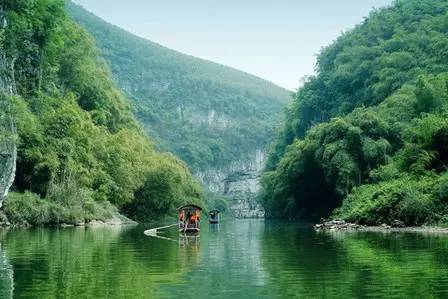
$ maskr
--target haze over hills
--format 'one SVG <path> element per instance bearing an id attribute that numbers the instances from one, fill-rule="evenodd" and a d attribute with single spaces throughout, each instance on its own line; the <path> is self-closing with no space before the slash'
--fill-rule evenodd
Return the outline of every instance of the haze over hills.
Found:
<path id="1" fill-rule="evenodd" d="M 95 38 L 104 58 L 110 66 L 115 80 L 134 105 L 136 115 L 151 135 L 155 137 L 163 150 L 171 151 L 185 160 L 194 173 L 213 191 L 222 194 L 230 190 L 225 181 L 244 170 L 257 171 L 263 167 L 265 149 L 275 138 L 284 108 L 290 97 L 290 92 L 272 83 L 249 74 L 221 65 L 180 53 L 139 37 L 106 22 L 72 2 L 67 2 L 67 9 L 76 21 L 87 29 Z M 251 182 L 251 189 L 255 188 Z"/>

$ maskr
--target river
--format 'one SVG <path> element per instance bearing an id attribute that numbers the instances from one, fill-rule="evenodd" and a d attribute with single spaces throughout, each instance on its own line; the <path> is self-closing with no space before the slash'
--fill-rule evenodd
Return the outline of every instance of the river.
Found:
<path id="1" fill-rule="evenodd" d="M 334 232 L 315 232 L 310 226 L 296 223 L 256 220 L 225 220 L 217 227 L 204 224 L 200 236 L 187 238 L 178 235 L 175 229 L 162 234 L 170 240 L 150 237 L 143 235 L 146 226 L 89 228 L 54 228 L 12 229 L 0 231 L 0 298 L 233 298 L 382 298 L 448 298 L 448 236 L 412 233 Z"/>

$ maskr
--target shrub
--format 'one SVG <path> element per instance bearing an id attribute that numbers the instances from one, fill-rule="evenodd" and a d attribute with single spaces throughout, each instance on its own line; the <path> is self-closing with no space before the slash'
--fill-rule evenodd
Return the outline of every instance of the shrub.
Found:
<path id="1" fill-rule="evenodd" d="M 36 226 L 47 225 L 70 224 L 88 222 L 92 220 L 107 220 L 118 216 L 118 212 L 116 208 L 108 202 L 98 203 L 91 200 L 87 201 L 83 206 L 79 205 L 73 206 L 63 204 L 50 199 L 43 199 L 31 192 L 17 193 L 14 192 L 9 194 L 5 202 L 4 209 L 6 215 L 9 221 L 14 225 Z"/>
<path id="2" fill-rule="evenodd" d="M 442 208 L 435 194 L 437 189 L 434 185 L 438 182 L 432 177 L 417 177 L 403 176 L 402 178 L 375 184 L 368 184 L 353 190 L 340 208 L 335 211 L 334 217 L 351 222 L 369 225 L 391 224 L 395 220 L 399 220 L 409 226 L 413 226 L 425 224 L 434 223 L 440 220 L 440 212 Z"/>

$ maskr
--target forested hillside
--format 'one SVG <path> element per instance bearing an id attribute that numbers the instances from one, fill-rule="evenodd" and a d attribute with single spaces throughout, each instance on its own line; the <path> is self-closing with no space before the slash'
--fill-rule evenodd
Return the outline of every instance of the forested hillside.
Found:
<path id="1" fill-rule="evenodd" d="M 448 117 L 448 2 L 440 0 L 398 0 L 390 7 L 373 11 L 367 19 L 353 30 L 344 34 L 320 53 L 316 67 L 317 71 L 294 96 L 294 100 L 287 110 L 285 125 L 270 155 L 266 172 L 263 179 L 263 202 L 271 217 L 288 217 L 317 218 L 332 215 L 337 218 L 369 225 L 401 221 L 407 225 L 448 223 Z"/>
<path id="2" fill-rule="evenodd" d="M 231 163 L 253 159 L 256 150 L 264 149 L 266 145 L 274 140 L 277 132 L 276 127 L 281 118 L 283 109 L 290 96 L 289 92 L 271 83 L 240 71 L 176 52 L 144 39 L 135 36 L 117 27 L 107 23 L 69 1 L 67 6 L 73 18 L 91 32 L 95 38 L 104 58 L 111 67 L 114 78 L 122 89 L 133 101 L 138 119 L 143 123 L 152 136 L 156 136 L 164 150 L 172 151 L 186 161 L 194 172 L 201 172 L 213 168 L 227 168 Z"/>
<path id="3" fill-rule="evenodd" d="M 17 170 L 13 190 L 6 200 L 4 210 L 10 221 L 18 223 L 41 224 L 73 223 L 114 217 L 118 209 L 130 216 L 140 218 L 162 215 L 185 201 L 201 201 L 201 188 L 184 163 L 172 155 L 159 153 L 135 120 L 129 104 L 112 81 L 108 67 L 100 59 L 92 37 L 66 14 L 63 0 L 3 0 L 0 9 L 0 97 L 3 107 L 8 107 L 17 128 Z"/>

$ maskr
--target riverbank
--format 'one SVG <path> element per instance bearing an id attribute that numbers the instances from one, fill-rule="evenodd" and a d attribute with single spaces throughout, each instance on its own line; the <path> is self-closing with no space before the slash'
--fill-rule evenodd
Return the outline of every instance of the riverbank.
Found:
<path id="1" fill-rule="evenodd" d="M 40 223 L 38 224 L 34 223 L 30 223 L 25 220 L 22 220 L 14 222 L 10 222 L 8 218 L 3 211 L 0 211 L 0 227 L 33 227 L 37 226 L 56 227 L 94 227 L 113 226 L 136 225 L 139 223 L 132 220 L 120 214 L 115 215 L 113 218 L 107 219 L 96 219 L 87 221 L 83 221 L 79 220 L 74 222 L 69 222 L 47 223 Z"/>
<path id="2" fill-rule="evenodd" d="M 30 227 L 45 226 L 99 226 L 122 225 L 136 224 L 136 222 L 120 214 L 117 208 L 107 201 L 97 202 L 90 200 L 83 200 L 79 198 L 63 201 L 39 198 L 36 194 L 26 192 L 24 193 L 10 193 L 7 198 L 0 212 L 0 226 Z"/>
<path id="3" fill-rule="evenodd" d="M 80 222 L 72 224 L 64 223 L 59 224 L 58 226 L 63 227 L 72 227 L 77 226 L 94 227 L 113 226 L 132 225 L 136 225 L 139 223 L 137 222 L 132 220 L 120 214 L 119 214 L 114 217 L 114 218 L 103 220 L 92 220 L 88 222 Z"/>
<path id="4" fill-rule="evenodd" d="M 427 233 L 448 234 L 448 227 L 432 226 L 421 226 L 413 227 L 405 226 L 400 222 L 396 222 L 392 225 L 388 225 L 384 224 L 379 226 L 372 226 L 362 225 L 354 223 L 350 223 L 340 220 L 332 220 L 328 221 L 314 225 L 314 229 L 318 231 L 349 231 L 372 232 L 408 232 Z"/>

